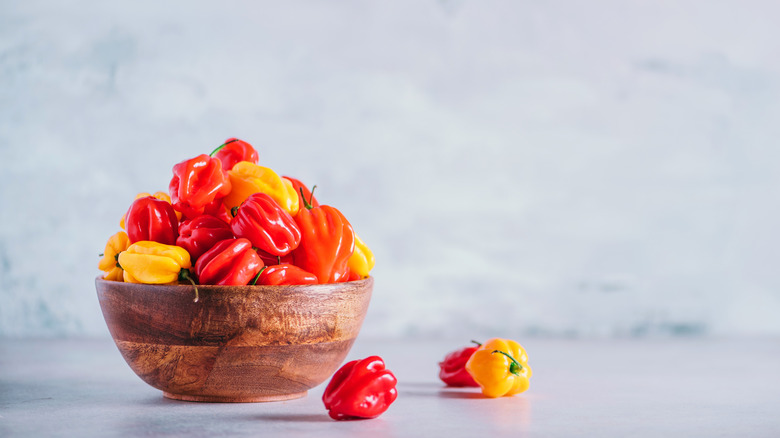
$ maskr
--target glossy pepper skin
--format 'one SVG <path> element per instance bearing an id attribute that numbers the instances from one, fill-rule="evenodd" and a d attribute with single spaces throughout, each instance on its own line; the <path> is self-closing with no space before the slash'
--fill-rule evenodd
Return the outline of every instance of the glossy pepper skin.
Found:
<path id="1" fill-rule="evenodd" d="M 282 264 L 267 266 L 260 274 L 256 283 L 262 285 L 291 285 L 318 284 L 318 280 L 316 276 L 294 265 L 284 263 Z"/>
<path id="2" fill-rule="evenodd" d="M 348 261 L 348 265 L 350 272 L 356 275 L 358 279 L 367 278 L 369 275 L 375 264 L 375 259 L 373 253 L 359 237 L 355 233 L 355 248 Z"/>
<path id="3" fill-rule="evenodd" d="M 293 264 L 292 252 L 284 256 L 278 256 L 270 254 L 262 250 L 256 249 L 258 254 L 264 262 L 265 266 L 269 266 L 281 264 Z"/>
<path id="4" fill-rule="evenodd" d="M 299 210 L 305 208 L 304 200 L 307 200 L 314 208 L 320 205 L 309 189 L 299 180 L 288 176 L 284 176 L 281 178 L 288 180 L 292 185 L 297 195 L 299 203 Z"/>
<path id="5" fill-rule="evenodd" d="M 140 193 L 134 198 L 135 200 L 146 197 L 153 196 L 153 197 L 166 202 L 170 204 L 171 202 L 170 196 L 164 192 L 159 191 L 151 194 L 144 192 Z M 120 226 L 124 231 L 126 228 L 125 223 L 126 215 L 123 215 L 120 221 Z M 175 213 L 177 218 L 177 220 L 181 220 L 182 215 L 181 212 L 176 211 Z"/>
<path id="6" fill-rule="evenodd" d="M 191 266 L 190 255 L 181 247 L 150 241 L 140 241 L 132 244 L 118 256 L 118 262 L 124 271 L 123 276 L 125 282 L 133 283 L 162 284 L 172 283 L 182 278 L 187 278 Z"/>
<path id="7" fill-rule="evenodd" d="M 320 283 L 332 283 L 349 281 L 349 271 L 348 262 L 354 251 L 355 245 L 355 238 L 352 226 L 340 211 L 333 207 L 325 205 L 311 208 L 309 203 L 295 216 L 295 220 L 301 230 L 302 236 L 299 246 L 293 253 L 294 264 L 307 271 L 312 273 L 318 278 Z"/>
<path id="8" fill-rule="evenodd" d="M 439 377 L 447 386 L 460 387 L 480 387 L 477 383 L 465 368 L 467 362 L 478 349 L 479 345 L 474 345 L 453 351 L 446 355 L 443 361 L 439 363 L 440 368 Z"/>
<path id="9" fill-rule="evenodd" d="M 123 281 L 123 271 L 118 262 L 119 254 L 127 249 L 130 245 L 129 239 L 127 235 L 124 231 L 120 231 L 111 236 L 107 242 L 101 259 L 98 266 L 100 270 L 105 272 L 104 279 L 112 281 Z"/>
<path id="10" fill-rule="evenodd" d="M 466 369 L 482 389 L 484 395 L 491 398 L 514 395 L 523 392 L 529 388 L 529 380 L 533 373 L 527 362 L 528 358 L 526 352 L 521 345 L 512 340 L 495 338 L 486 342 L 474 352 L 466 364 Z"/>
<path id="11" fill-rule="evenodd" d="M 219 285 L 247 285 L 254 279 L 263 267 L 263 262 L 252 247 L 252 243 L 248 240 L 243 238 L 223 240 L 217 243 L 200 257 L 194 267 L 200 284 Z"/>
<path id="12" fill-rule="evenodd" d="M 386 369 L 384 361 L 379 356 L 371 356 L 364 359 L 349 362 L 339 369 L 334 375 L 324 391 L 323 400 L 325 407 L 329 412 L 329 416 L 336 420 L 344 420 L 362 418 L 374 418 L 385 412 L 388 408 L 397 398 L 396 379 L 392 372 Z"/>
<path id="13" fill-rule="evenodd" d="M 246 161 L 257 164 L 259 159 L 258 153 L 254 147 L 247 142 L 234 138 L 229 138 L 211 155 L 215 158 L 219 159 L 222 163 L 222 168 L 226 171 L 231 170 L 235 164 L 241 161 Z"/>
<path id="14" fill-rule="evenodd" d="M 176 245 L 181 247 L 188 251 L 192 261 L 196 261 L 200 256 L 220 241 L 233 238 L 233 233 L 229 224 L 214 216 L 208 215 L 202 215 L 193 219 L 185 221 L 179 226 L 179 236 L 176 241 Z"/>
<path id="15" fill-rule="evenodd" d="M 170 203 L 150 196 L 137 199 L 132 203 L 125 216 L 126 231 L 131 243 L 142 241 L 153 241 L 169 245 L 174 245 L 178 236 L 178 220 L 174 210 Z"/>
<path id="16" fill-rule="evenodd" d="M 255 193 L 250 196 L 237 208 L 235 216 L 231 222 L 230 226 L 235 236 L 246 238 L 256 247 L 265 252 L 274 256 L 284 256 L 297 248 L 301 240 L 301 232 L 296 222 L 290 214 L 279 206 L 274 199 L 264 193 Z"/>
<path id="17" fill-rule="evenodd" d="M 222 162 L 218 159 L 202 154 L 191 159 L 183 161 L 173 166 L 173 177 L 169 185 L 169 191 L 174 209 L 183 213 L 186 218 L 193 218 L 204 213 L 205 208 L 216 200 L 225 197 L 231 190 L 230 181 L 222 168 Z"/>
<path id="18" fill-rule="evenodd" d="M 231 210 L 245 201 L 250 195 L 260 192 L 265 193 L 277 202 L 282 208 L 293 216 L 298 212 L 298 197 L 291 182 L 282 178 L 270 168 L 260 166 L 250 162 L 243 161 L 234 165 L 228 174 L 232 189 L 230 193 L 225 197 L 224 203 Z"/>

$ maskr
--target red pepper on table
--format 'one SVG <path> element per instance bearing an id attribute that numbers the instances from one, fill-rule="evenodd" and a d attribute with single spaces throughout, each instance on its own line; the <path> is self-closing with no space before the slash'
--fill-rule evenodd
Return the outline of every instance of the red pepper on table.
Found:
<path id="1" fill-rule="evenodd" d="M 305 208 L 304 200 L 308 200 L 312 207 L 316 207 L 320 205 L 318 201 L 313 196 L 312 192 L 302 182 L 297 179 L 287 176 L 283 176 L 283 178 L 289 180 L 292 184 L 295 190 L 298 195 L 299 203 L 299 211 Z"/>
<path id="2" fill-rule="evenodd" d="M 325 407 L 329 412 L 330 417 L 336 420 L 343 420 L 359 418 L 374 418 L 385 412 L 398 396 L 396 388 L 397 380 L 391 371 L 386 369 L 384 361 L 379 356 L 371 356 L 364 359 L 349 362 L 339 369 L 334 375 L 324 391 L 323 400 Z"/>
<path id="3" fill-rule="evenodd" d="M 205 207 L 228 194 L 232 188 L 227 174 L 223 170 L 221 160 L 202 154 L 194 158 L 183 161 L 173 166 L 173 177 L 169 185 L 170 195 L 174 209 L 183 213 L 186 218 L 193 218 L 204 213 Z"/>
<path id="4" fill-rule="evenodd" d="M 196 261 L 200 256 L 211 248 L 220 241 L 233 238 L 233 233 L 229 225 L 222 220 L 214 216 L 208 215 L 202 215 L 190 220 L 184 221 L 179 227 L 179 236 L 176 240 L 176 245 L 185 249 L 190 255 L 192 261 Z"/>
<path id="5" fill-rule="evenodd" d="M 258 153 L 252 145 L 236 138 L 230 138 L 221 145 L 212 156 L 218 159 L 222 162 L 222 168 L 226 171 L 231 170 L 234 165 L 241 161 L 248 161 L 257 164 L 259 159 Z"/>
<path id="6" fill-rule="evenodd" d="M 482 345 L 472 340 L 476 345 L 467 347 L 449 353 L 445 357 L 443 361 L 439 363 L 440 369 L 439 377 L 446 385 L 456 387 L 480 387 L 477 383 L 464 367 L 475 351 Z"/>
<path id="7" fill-rule="evenodd" d="M 130 243 L 141 241 L 153 241 L 168 245 L 174 245 L 178 235 L 178 220 L 175 212 L 170 203 L 151 196 L 136 199 L 132 204 L 125 215 L 125 224 Z"/>
<path id="8" fill-rule="evenodd" d="M 258 192 L 250 196 L 237 208 L 235 216 L 230 225 L 235 236 L 249 239 L 254 246 L 265 252 L 275 256 L 284 256 L 297 248 L 301 240 L 301 231 L 292 216 L 286 211 L 272 198 L 266 193 Z"/>
<path id="9" fill-rule="evenodd" d="M 243 238 L 235 239 L 231 238 L 218 242 L 209 250 L 204 253 L 198 260 L 195 266 L 195 270 L 200 284 L 219 285 L 247 285 L 255 278 L 263 266 L 263 262 L 254 250 L 250 241 Z"/>
<path id="10" fill-rule="evenodd" d="M 285 263 L 275 265 L 267 266 L 260 274 L 256 283 L 262 285 L 292 285 L 317 284 L 318 280 L 316 276 L 294 265 Z"/>
<path id="11" fill-rule="evenodd" d="M 314 207 L 304 198 L 304 206 L 294 218 L 301 231 L 302 236 L 299 246 L 293 253 L 294 264 L 305 270 L 314 274 L 321 283 L 349 282 L 349 274 L 348 261 L 355 249 L 355 238 L 354 231 L 350 223 L 338 209 L 325 205 Z"/>

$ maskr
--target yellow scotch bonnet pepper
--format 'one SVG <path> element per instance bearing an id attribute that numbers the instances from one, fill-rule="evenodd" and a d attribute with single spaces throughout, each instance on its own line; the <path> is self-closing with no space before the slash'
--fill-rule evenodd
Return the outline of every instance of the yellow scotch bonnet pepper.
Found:
<path id="1" fill-rule="evenodd" d="M 373 253 L 359 237 L 355 233 L 355 248 L 353 253 L 348 260 L 348 266 L 351 272 L 353 272 L 363 278 L 367 278 L 370 272 L 373 268 L 375 264 L 375 259 Z"/>
<path id="2" fill-rule="evenodd" d="M 126 250 L 130 245 L 128 236 L 124 231 L 120 231 L 111 236 L 107 242 L 101 260 L 99 261 L 98 268 L 106 273 L 103 278 L 112 281 L 123 281 L 123 270 L 118 262 L 118 257 L 121 252 Z"/>
<path id="3" fill-rule="evenodd" d="M 124 251 L 119 254 L 118 261 L 124 271 L 124 281 L 131 283 L 160 284 L 172 283 L 178 281 L 183 272 L 192 267 L 189 253 L 181 247 L 150 241 L 140 241 L 132 244 Z"/>
<path id="4" fill-rule="evenodd" d="M 476 351 L 472 355 L 465 365 L 467 371 L 481 387 L 484 395 L 491 398 L 514 395 L 526 391 L 529 387 L 529 380 L 532 375 L 532 371 L 528 363 L 527 353 L 520 344 L 512 340 L 495 338 L 486 342 Z"/>
<path id="5" fill-rule="evenodd" d="M 224 205 L 230 210 L 244 202 L 251 195 L 258 192 L 265 193 L 273 199 L 285 210 L 293 216 L 297 214 L 299 207 L 298 195 L 291 181 L 281 177 L 271 169 L 246 161 L 241 161 L 234 165 L 228 174 L 232 188 L 230 193 L 224 199 Z"/>

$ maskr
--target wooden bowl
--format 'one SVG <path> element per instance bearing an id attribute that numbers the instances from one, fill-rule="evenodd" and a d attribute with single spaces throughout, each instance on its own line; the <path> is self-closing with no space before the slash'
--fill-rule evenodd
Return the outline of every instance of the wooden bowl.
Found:
<path id="1" fill-rule="evenodd" d="M 134 372 L 148 384 L 163 391 L 165 397 L 182 400 L 213 402 L 253 402 L 286 400 L 301 397 L 331 376 L 343 361 L 357 336 L 367 311 L 373 284 L 373 278 L 345 283 L 289 286 L 198 286 L 199 300 L 194 303 L 195 291 L 192 285 L 149 285 L 108 281 L 98 278 L 95 282 L 100 305 L 109 330 L 119 350 Z"/>

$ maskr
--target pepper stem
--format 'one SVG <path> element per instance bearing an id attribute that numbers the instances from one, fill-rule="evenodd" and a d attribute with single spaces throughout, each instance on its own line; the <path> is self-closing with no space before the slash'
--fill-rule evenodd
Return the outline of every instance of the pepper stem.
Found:
<path id="1" fill-rule="evenodd" d="M 239 207 L 240 206 L 235 206 L 231 208 L 230 212 L 232 216 L 232 217 L 236 217 Z"/>
<path id="2" fill-rule="evenodd" d="M 185 269 L 182 269 L 179 273 L 178 279 L 181 280 L 187 280 L 193 285 L 195 292 L 195 297 L 193 302 L 197 303 L 199 300 L 199 295 L 198 291 L 197 284 L 191 276 L 189 270 Z"/>
<path id="3" fill-rule="evenodd" d="M 469 341 L 481 347 L 482 345 L 483 344 L 479 342 L 474 340 Z"/>
<path id="4" fill-rule="evenodd" d="M 251 285 L 255 286 L 259 278 L 262 273 L 267 267 L 268 266 L 263 266 L 256 276 L 254 278 L 252 282 L 251 281 Z"/>
<path id="5" fill-rule="evenodd" d="M 299 189 L 301 196 L 301 200 L 303 201 L 304 207 L 310 210 L 313 208 L 312 202 L 313 198 L 313 193 L 317 186 L 315 185 L 314 184 L 310 193 L 310 197 L 308 201 L 306 199 L 304 194 L 303 187 L 300 187 Z"/>
<path id="6" fill-rule="evenodd" d="M 508 357 L 512 362 L 510 365 L 510 370 L 509 368 L 510 373 L 514 374 L 515 375 L 519 375 L 519 371 L 523 369 L 523 366 L 513 357 L 509 354 L 503 351 L 497 350 L 495 350 L 490 353 L 492 354 L 499 353 L 504 355 Z"/>
<path id="7" fill-rule="evenodd" d="M 211 157 L 212 157 L 217 153 L 223 148 L 227 145 L 233 142 L 238 141 L 238 139 L 233 139 L 231 140 L 226 142 L 219 146 L 208 155 Z"/>

